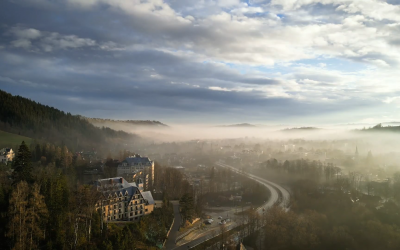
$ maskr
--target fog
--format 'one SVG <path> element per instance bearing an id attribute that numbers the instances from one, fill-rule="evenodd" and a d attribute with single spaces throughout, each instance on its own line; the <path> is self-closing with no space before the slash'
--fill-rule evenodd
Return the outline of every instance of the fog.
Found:
<path id="1" fill-rule="evenodd" d="M 253 143 L 261 143 L 265 141 L 276 141 L 285 144 L 293 144 L 292 140 L 299 140 L 319 142 L 323 142 L 324 147 L 319 146 L 320 150 L 327 149 L 331 150 L 335 149 L 342 150 L 347 153 L 354 153 L 356 146 L 361 154 L 366 154 L 370 151 L 375 154 L 398 153 L 400 148 L 400 134 L 388 132 L 364 131 L 361 129 L 371 128 L 374 124 L 356 124 L 334 125 L 312 127 L 314 126 L 302 127 L 291 125 L 260 125 L 252 126 L 230 125 L 226 126 L 206 124 L 170 124 L 166 127 L 154 126 L 145 126 L 125 124 L 120 122 L 104 122 L 93 125 L 100 126 L 106 126 L 116 130 L 120 130 L 138 135 L 149 143 L 164 143 L 192 141 L 222 141 L 230 139 L 244 140 L 249 146 Z"/>

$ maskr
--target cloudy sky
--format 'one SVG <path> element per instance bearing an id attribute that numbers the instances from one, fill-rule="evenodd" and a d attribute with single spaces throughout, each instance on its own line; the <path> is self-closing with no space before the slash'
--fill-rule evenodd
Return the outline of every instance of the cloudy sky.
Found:
<path id="1" fill-rule="evenodd" d="M 93 117 L 121 119 L 143 119 L 160 120 L 167 123 L 213 123 L 222 124 L 246 122 L 254 123 L 333 124 L 337 123 L 378 122 L 400 120 L 400 0 L 381 1 L 377 0 L 268 0 L 50 0 L 0 0 L 0 89 L 73 113 Z"/>

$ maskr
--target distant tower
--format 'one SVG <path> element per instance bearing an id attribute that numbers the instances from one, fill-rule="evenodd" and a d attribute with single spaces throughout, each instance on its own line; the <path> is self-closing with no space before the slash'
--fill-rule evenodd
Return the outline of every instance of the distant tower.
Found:
<path id="1" fill-rule="evenodd" d="M 359 155 L 358 148 L 356 145 L 355 158 L 358 158 Z"/>

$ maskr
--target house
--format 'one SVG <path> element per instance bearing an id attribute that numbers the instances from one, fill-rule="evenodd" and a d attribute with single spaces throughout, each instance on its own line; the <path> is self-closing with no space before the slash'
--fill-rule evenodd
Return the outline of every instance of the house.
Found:
<path id="1" fill-rule="evenodd" d="M 135 156 L 129 156 L 118 165 L 117 170 L 117 175 L 125 178 L 131 182 L 139 182 L 139 179 L 143 184 L 144 190 L 149 190 L 150 186 L 154 184 L 154 161 L 152 161 L 147 157 L 143 157 L 138 154 L 133 155 Z"/>
<path id="2" fill-rule="evenodd" d="M 115 177 L 113 178 L 101 179 L 95 182 L 95 185 L 97 189 L 102 195 L 101 199 L 96 203 L 96 209 L 102 211 L 101 216 L 104 221 L 133 221 L 140 220 L 140 218 L 151 213 L 155 207 L 155 202 L 150 191 L 141 192 L 135 183 L 130 183 L 121 177 Z"/>
<path id="3" fill-rule="evenodd" d="M 7 165 L 7 162 L 12 161 L 15 155 L 14 151 L 10 148 L 4 148 L 0 150 L 0 162 L 2 163 L 6 163 Z"/>

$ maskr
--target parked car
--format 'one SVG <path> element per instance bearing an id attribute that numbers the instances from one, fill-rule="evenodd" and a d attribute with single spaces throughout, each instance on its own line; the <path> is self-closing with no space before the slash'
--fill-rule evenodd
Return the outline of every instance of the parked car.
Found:
<path id="1" fill-rule="evenodd" d="M 222 219 L 222 216 L 219 216 L 218 219 Z"/>
<path id="2" fill-rule="evenodd" d="M 212 223 L 208 220 L 206 220 L 205 219 L 204 224 L 210 224 Z"/>
<path id="3" fill-rule="evenodd" d="M 223 221 L 219 222 L 219 225 L 225 225 L 226 223 L 226 221 Z"/>

